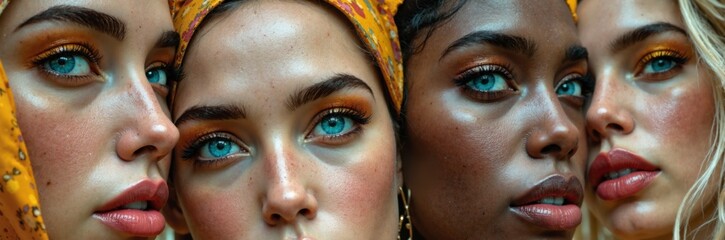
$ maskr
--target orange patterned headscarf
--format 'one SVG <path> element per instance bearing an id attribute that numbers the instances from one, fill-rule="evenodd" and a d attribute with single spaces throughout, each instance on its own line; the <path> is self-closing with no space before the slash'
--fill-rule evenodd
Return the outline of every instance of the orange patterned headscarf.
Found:
<path id="1" fill-rule="evenodd" d="M 403 93 L 403 78 L 402 55 L 393 16 L 402 0 L 325 0 L 343 13 L 354 26 L 359 38 L 372 54 L 384 78 L 386 86 L 396 112 L 400 111 Z M 210 11 L 221 4 L 224 0 L 170 0 L 175 29 L 180 33 L 181 41 L 176 57 L 176 66 L 180 66 L 189 43 L 194 33 L 200 24 Z"/>
<path id="2" fill-rule="evenodd" d="M 47 237 L 41 216 L 36 185 L 26 147 L 15 117 L 15 107 L 13 97 L 9 87 L 8 80 L 0 62 L 0 174 L 1 178 L 0 183 L 0 233 L 1 239 L 47 239 Z M 8 4 L 10 0 L 0 0 L 0 15 Z"/>

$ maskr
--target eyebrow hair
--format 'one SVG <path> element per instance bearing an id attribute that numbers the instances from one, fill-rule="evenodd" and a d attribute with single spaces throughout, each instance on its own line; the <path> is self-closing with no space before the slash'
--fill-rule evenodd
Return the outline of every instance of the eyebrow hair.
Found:
<path id="1" fill-rule="evenodd" d="M 178 33 L 172 30 L 164 32 L 155 45 L 157 49 L 158 48 L 168 48 L 172 47 L 174 48 L 178 47 L 178 46 L 180 42 L 180 37 Z"/>
<path id="2" fill-rule="evenodd" d="M 373 92 L 369 85 L 357 77 L 347 74 L 339 74 L 301 90 L 293 95 L 290 95 L 287 101 L 288 110 L 293 110 L 307 103 L 330 95 L 340 90 L 352 88 L 361 88 L 367 90 L 372 96 Z"/>
<path id="3" fill-rule="evenodd" d="M 180 117 L 173 123 L 178 126 L 186 122 L 193 120 L 229 120 L 246 118 L 246 111 L 244 107 L 240 107 L 235 105 L 218 105 L 214 106 L 194 106 L 190 108 L 183 112 Z"/>
<path id="4" fill-rule="evenodd" d="M 452 43 L 443 53 L 439 60 L 443 58 L 448 54 L 460 48 L 476 44 L 480 45 L 483 44 L 491 44 L 502 48 L 509 49 L 530 57 L 533 56 L 536 51 L 537 47 L 534 42 L 522 37 L 490 31 L 478 31 L 476 32 L 470 33 Z"/>
<path id="5" fill-rule="evenodd" d="M 45 21 L 56 21 L 74 23 L 84 26 L 109 35 L 121 41 L 125 38 L 126 28 L 126 24 L 117 18 L 91 9 L 82 7 L 65 5 L 57 5 L 59 6 L 54 6 L 40 13 L 33 16 L 22 23 L 14 30 L 16 31 L 23 27 Z"/>
<path id="6" fill-rule="evenodd" d="M 572 62 L 582 60 L 586 60 L 588 57 L 588 50 L 584 47 L 580 45 L 573 45 L 575 46 L 571 46 L 566 50 L 564 62 Z"/>
<path id="7" fill-rule="evenodd" d="M 687 32 L 683 29 L 669 23 L 663 22 L 656 22 L 658 23 L 649 24 L 635 29 L 631 31 L 625 33 L 621 35 L 610 44 L 610 52 L 617 52 L 632 45 L 636 43 L 644 40 L 654 35 L 667 32 L 676 32 L 684 34 L 686 36 L 688 36 Z"/>

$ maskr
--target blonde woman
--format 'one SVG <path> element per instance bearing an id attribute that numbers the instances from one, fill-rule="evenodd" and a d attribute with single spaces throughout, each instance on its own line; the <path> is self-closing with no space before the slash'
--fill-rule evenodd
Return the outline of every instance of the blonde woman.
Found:
<path id="1" fill-rule="evenodd" d="M 723 121 L 723 39 L 723 5 L 715 2 L 665 1 L 652 0 L 634 1 L 602 1 L 586 0 L 578 7 L 579 35 L 590 54 L 590 63 L 597 81 L 587 116 L 587 126 L 591 144 L 587 167 L 586 202 L 596 219 L 618 239 L 710 239 L 723 239 L 722 217 L 718 217 L 722 203 L 719 194 L 722 190 L 722 180 L 723 141 L 719 129 Z M 595 229 L 593 236 L 600 239 L 609 237 Z"/>

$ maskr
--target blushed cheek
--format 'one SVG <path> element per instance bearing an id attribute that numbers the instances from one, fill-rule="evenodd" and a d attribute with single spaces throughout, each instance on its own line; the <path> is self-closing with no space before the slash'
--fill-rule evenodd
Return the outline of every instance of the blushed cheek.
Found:
<path id="1" fill-rule="evenodd" d="M 184 189 L 177 189 L 180 194 L 179 199 L 183 199 L 182 205 L 188 226 L 192 227 L 194 233 L 203 236 L 209 237 L 216 236 L 231 236 L 241 234 L 240 230 L 244 230 L 255 225 L 250 221 L 262 221 L 261 208 L 258 202 L 249 197 L 254 191 L 240 188 L 230 189 L 212 188 L 201 182 L 201 184 L 190 184 Z"/>

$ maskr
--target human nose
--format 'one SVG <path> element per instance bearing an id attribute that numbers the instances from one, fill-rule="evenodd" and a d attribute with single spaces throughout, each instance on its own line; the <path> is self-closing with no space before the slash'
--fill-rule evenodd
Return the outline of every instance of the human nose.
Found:
<path id="1" fill-rule="evenodd" d="M 536 109 L 539 109 L 536 126 L 527 140 L 526 145 L 527 154 L 536 159 L 541 159 L 550 156 L 558 160 L 567 160 L 575 154 L 578 148 L 579 135 L 579 131 L 569 118 L 562 107 L 557 97 L 552 92 L 552 96 L 547 97 L 543 102 L 545 106 L 537 106 Z"/>
<path id="2" fill-rule="evenodd" d="M 632 132 L 634 127 L 634 122 L 632 116 L 622 107 L 620 102 L 622 98 L 618 98 L 618 93 L 623 92 L 619 84 L 619 80 L 615 79 L 610 76 L 605 76 L 598 80 L 595 87 L 590 106 L 586 113 L 586 122 L 588 135 L 593 142 L 598 142 L 615 134 L 627 134 Z"/>
<path id="3" fill-rule="evenodd" d="M 311 165 L 300 160 L 300 155 L 293 152 L 286 152 L 281 148 L 277 148 L 277 150 L 265 157 L 265 170 L 267 177 L 267 186 L 263 200 L 262 212 L 264 220 L 268 225 L 273 226 L 296 221 L 299 216 L 310 220 L 315 218 L 317 213 L 318 204 L 313 192 L 309 190 L 305 181 L 303 172 L 311 172 L 307 168 Z"/>
<path id="4" fill-rule="evenodd" d="M 143 155 L 149 154 L 151 159 L 160 160 L 169 155 L 179 138 L 179 134 L 178 130 L 171 121 L 166 113 L 168 108 L 165 105 L 155 93 L 150 84 L 144 76 L 138 76 L 132 75 L 130 82 L 124 90 L 116 104 L 121 104 L 117 110 L 122 118 L 130 119 L 128 126 L 122 127 L 121 136 L 117 143 L 116 150 L 120 158 L 126 161 L 131 161 Z"/>

